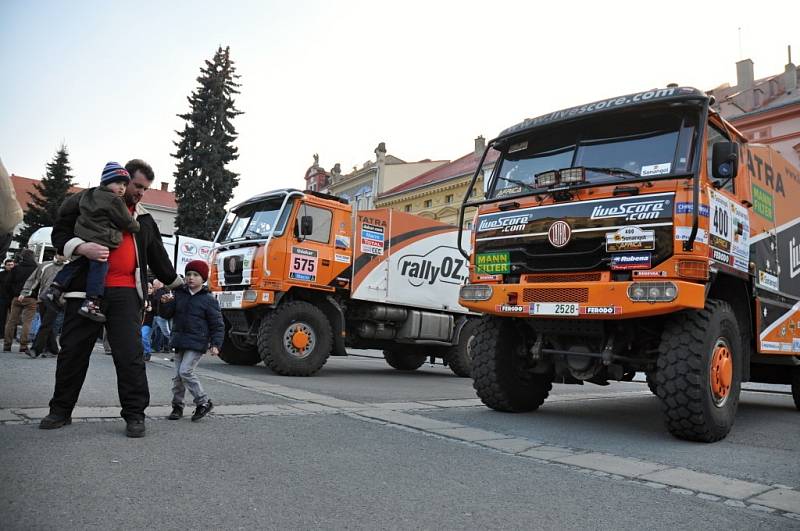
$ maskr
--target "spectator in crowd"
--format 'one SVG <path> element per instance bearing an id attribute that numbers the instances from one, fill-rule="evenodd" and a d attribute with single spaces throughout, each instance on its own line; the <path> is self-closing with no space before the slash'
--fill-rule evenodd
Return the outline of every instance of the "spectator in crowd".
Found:
<path id="1" fill-rule="evenodd" d="M 60 300 L 58 305 L 52 303 L 45 297 L 46 287 L 50 285 L 57 274 L 64 266 L 66 262 L 64 255 L 56 254 L 53 261 L 44 263 L 38 267 L 26 282 L 20 296 L 31 297 L 38 289 L 38 309 L 40 317 L 40 325 L 33 342 L 33 347 L 28 351 L 28 355 L 34 358 L 39 356 L 48 357 L 48 353 L 52 355 L 58 355 L 57 328 L 57 322 L 64 302 Z"/>
<path id="2" fill-rule="evenodd" d="M 154 315 L 153 328 L 156 335 L 160 335 L 160 341 L 157 352 L 168 352 L 171 332 L 170 320 L 160 316 L 160 301 L 162 296 L 166 294 L 170 294 L 171 290 L 163 285 L 160 281 L 155 280 L 153 285 L 155 290 L 154 297 Z"/>
<path id="3" fill-rule="evenodd" d="M 152 352 L 151 343 L 151 337 L 153 318 L 153 297 L 154 291 L 152 283 L 148 283 L 148 295 L 144 303 L 144 311 L 141 331 L 144 359 L 146 361 L 150 361 Z"/>
<path id="4" fill-rule="evenodd" d="M 193 260 L 186 265 L 185 284 L 175 291 L 173 295 L 163 295 L 161 308 L 162 316 L 169 318 L 174 316 L 174 327 L 170 345 L 175 349 L 174 359 L 176 375 L 173 379 L 173 388 L 172 411 L 168 418 L 172 420 L 178 420 L 183 416 L 184 398 L 187 386 L 194 399 L 196 408 L 192 416 L 192 421 L 198 421 L 211 412 L 214 407 L 194 371 L 205 352 L 218 356 L 224 337 L 224 325 L 222 315 L 216 300 L 204 285 L 208 277 L 209 267 L 205 261 Z"/>
<path id="5" fill-rule="evenodd" d="M 38 265 L 34 258 L 34 252 L 29 249 L 22 249 L 20 256 L 20 261 L 14 268 L 11 283 L 10 294 L 12 301 L 5 328 L 4 341 L 4 352 L 10 352 L 18 324 L 22 323 L 22 329 L 19 338 L 20 352 L 27 354 L 30 328 L 36 312 L 37 298 L 29 296 L 21 296 L 22 290 L 27 280 L 36 269 Z"/>
<path id="6" fill-rule="evenodd" d="M 13 259 L 6 259 L 3 264 L 3 268 L 0 271 L 0 330 L 4 332 L 6 319 L 12 301 L 11 290 L 13 275 L 13 269 L 16 265 Z"/>
<path id="7" fill-rule="evenodd" d="M 182 283 L 176 273 L 164 248 L 158 227 L 152 216 L 139 202 L 154 180 L 153 169 L 145 162 L 136 158 L 126 164 L 125 169 L 131 178 L 123 195 L 126 204 L 141 228 L 135 234 L 125 231 L 118 247 L 110 251 L 106 246 L 80 238 L 75 234 L 76 222 L 81 212 L 79 204 L 87 190 L 68 197 L 61 206 L 53 228 L 52 241 L 59 252 L 70 258 L 80 255 L 95 261 L 108 261 L 108 272 L 105 278 L 105 324 L 85 318 L 79 312 L 87 285 L 86 272 L 88 265 L 84 259 L 85 266 L 80 274 L 76 274 L 64 288 L 66 302 L 64 324 L 55 377 L 55 387 L 48 415 L 38 424 L 41 429 L 57 429 L 71 423 L 71 413 L 77 401 L 86 376 L 92 351 L 105 325 L 108 332 L 116 374 L 122 416 L 126 422 L 126 436 L 142 438 L 145 434 L 145 410 L 149 404 L 149 391 L 141 338 L 141 315 L 146 294 L 141 287 L 147 285 L 146 273 L 149 267 L 157 278 L 175 287 Z"/>
<path id="8" fill-rule="evenodd" d="M 12 239 L 14 228 L 23 220 L 23 212 L 16 198 L 16 194 L 14 188 L 7 171 L 0 159 L 0 257 L 5 257 L 8 251 Z"/>

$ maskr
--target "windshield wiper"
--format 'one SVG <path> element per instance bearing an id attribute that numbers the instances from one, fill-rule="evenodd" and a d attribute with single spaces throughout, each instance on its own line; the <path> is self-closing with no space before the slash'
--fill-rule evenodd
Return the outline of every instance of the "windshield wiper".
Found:
<path id="1" fill-rule="evenodd" d="M 617 167 L 585 167 L 585 170 L 592 171 L 600 173 L 604 173 L 611 176 L 617 175 L 618 176 L 629 176 L 638 178 L 642 176 L 641 175 L 626 169 Z"/>
<path id="2" fill-rule="evenodd" d="M 523 181 L 506 177 L 498 177 L 498 179 L 527 188 L 529 190 L 536 190 L 536 188 L 528 183 L 526 183 Z"/>

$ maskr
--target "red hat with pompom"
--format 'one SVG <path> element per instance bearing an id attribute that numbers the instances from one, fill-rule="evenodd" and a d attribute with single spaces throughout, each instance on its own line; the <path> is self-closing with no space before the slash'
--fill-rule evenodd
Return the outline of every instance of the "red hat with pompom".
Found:
<path id="1" fill-rule="evenodd" d="M 207 281 L 209 273 L 209 266 L 206 261 L 200 260 L 193 260 L 188 263 L 185 268 L 185 272 L 193 271 L 199 274 L 202 278 L 204 282 Z"/>

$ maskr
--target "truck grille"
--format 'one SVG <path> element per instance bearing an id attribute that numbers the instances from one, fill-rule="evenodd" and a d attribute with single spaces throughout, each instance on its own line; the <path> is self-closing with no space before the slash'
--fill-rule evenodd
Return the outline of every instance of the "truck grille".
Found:
<path id="1" fill-rule="evenodd" d="M 523 290 L 523 302 L 527 303 L 536 302 L 588 302 L 588 288 L 528 288 Z"/>
<path id="2" fill-rule="evenodd" d="M 571 274 L 546 274 L 524 275 L 523 280 L 524 282 L 533 283 L 568 282 L 598 282 L 602 280 L 603 272 L 589 272 L 591 273 Z"/>

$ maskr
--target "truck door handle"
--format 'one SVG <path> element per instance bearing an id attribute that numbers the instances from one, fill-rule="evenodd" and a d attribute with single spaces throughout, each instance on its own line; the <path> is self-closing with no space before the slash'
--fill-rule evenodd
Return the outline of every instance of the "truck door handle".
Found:
<path id="1" fill-rule="evenodd" d="M 330 264 L 330 260 L 326 259 L 322 259 L 322 265 L 325 266 L 329 266 Z"/>

